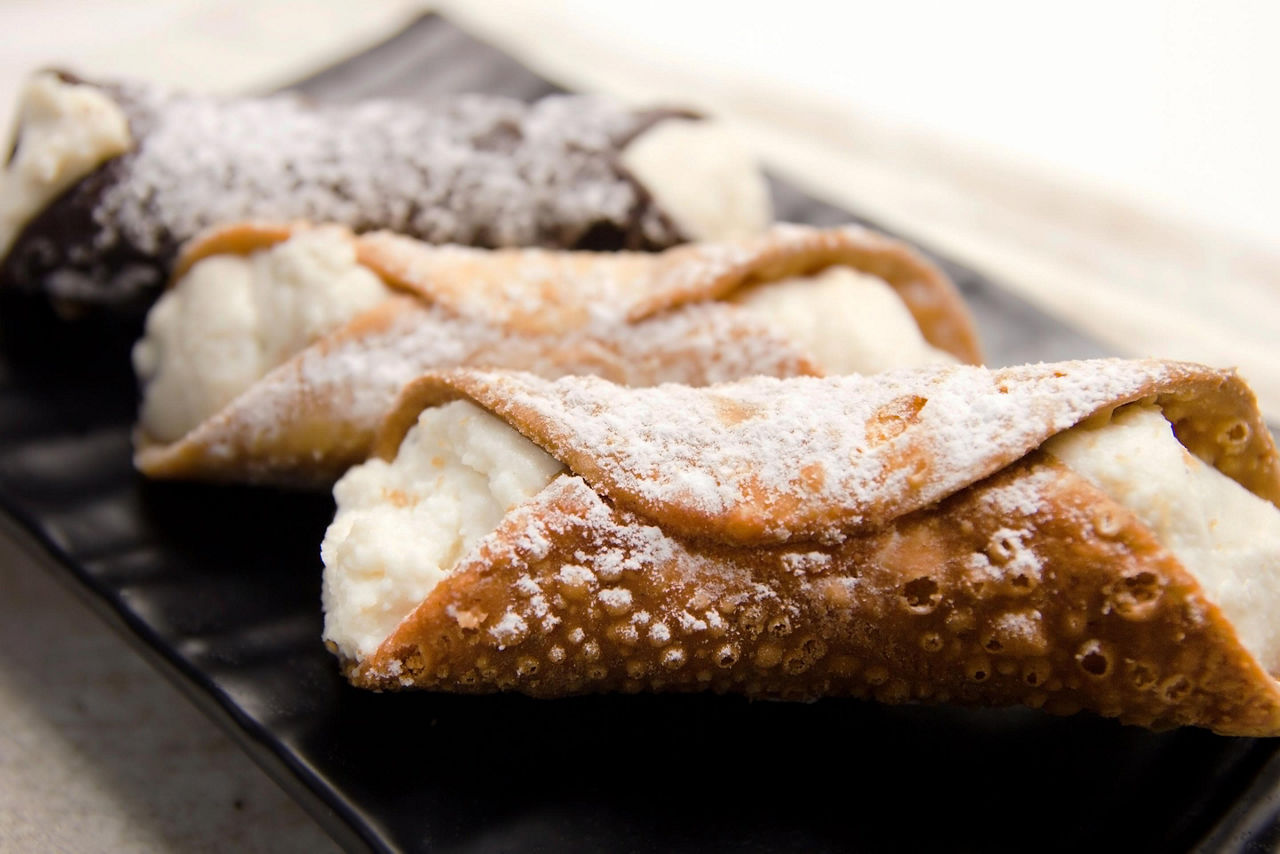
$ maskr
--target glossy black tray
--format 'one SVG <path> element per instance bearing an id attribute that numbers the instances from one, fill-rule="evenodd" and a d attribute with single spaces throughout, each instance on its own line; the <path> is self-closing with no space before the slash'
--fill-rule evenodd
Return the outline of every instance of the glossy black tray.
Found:
<path id="1" fill-rule="evenodd" d="M 1156 734 L 1085 715 L 1062 719 L 1024 710 L 976 711 L 839 701 L 798 705 L 704 696 L 595 697 L 551 702 L 512 697 L 466 698 L 427 694 L 373 695 L 346 687 L 320 640 L 318 544 L 332 511 L 330 498 L 248 489 L 145 483 L 129 466 L 134 387 L 126 356 L 131 330 L 69 330 L 27 307 L 7 308 L 0 326 L 0 519 L 9 536 L 29 544 L 305 806 L 345 846 L 353 850 L 505 851 L 1098 851 L 1273 850 L 1279 840 L 1280 767 L 1274 742 L 1223 738 L 1195 729 Z M 317 98 L 350 99 L 376 94 L 416 97 L 447 91 L 486 91 L 533 98 L 556 88 L 438 17 L 428 15 L 383 45 L 297 85 Z M 968 270 L 939 258 L 975 307 L 992 364 L 1102 355 L 1101 348 Z M 861 219 L 778 185 L 777 204 L 781 218 L 822 224 Z"/>

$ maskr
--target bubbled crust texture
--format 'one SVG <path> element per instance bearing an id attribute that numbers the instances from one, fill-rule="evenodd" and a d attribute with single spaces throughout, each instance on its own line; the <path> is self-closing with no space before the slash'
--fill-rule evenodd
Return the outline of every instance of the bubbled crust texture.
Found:
<path id="1" fill-rule="evenodd" d="M 849 524 L 825 537 L 770 545 L 734 546 L 709 528 L 699 538 L 675 534 L 664 518 L 622 510 L 576 473 L 562 476 L 536 498 L 512 511 L 366 662 L 344 662 L 353 683 L 372 689 L 424 688 L 470 692 L 509 690 L 545 697 L 599 691 L 716 691 L 796 700 L 845 694 L 893 703 L 916 701 L 990 705 L 1021 704 L 1063 714 L 1083 709 L 1156 729 L 1191 724 L 1234 735 L 1280 735 L 1280 690 L 1237 641 L 1234 630 L 1186 571 L 1133 514 L 1057 461 L 1035 450 L 933 503 L 875 524 Z M 1239 424 L 1240 413 L 1217 407 L 1239 390 L 1228 374 L 1201 372 L 1202 397 L 1191 397 L 1191 367 L 1170 365 L 1183 398 L 1183 426 L 1207 433 Z M 1274 449 L 1267 438 L 1261 447 L 1231 455 L 1249 457 L 1275 483 Z M 507 420 L 528 432 L 531 422 L 509 414 Z M 440 382 L 440 398 L 459 390 Z"/>
<path id="2" fill-rule="evenodd" d="M 408 618 L 368 663 L 348 669 L 353 683 L 374 690 L 413 687 L 468 692 L 512 690 L 546 698 L 586 692 L 706 690 L 791 699 L 846 695 L 895 703 L 918 701 L 992 705 L 1021 704 L 1063 714 L 1084 709 L 1157 729 L 1191 723 L 1238 735 L 1280 734 L 1280 698 L 1273 682 L 1239 646 L 1230 627 L 1186 572 L 1132 515 L 1059 464 L 1042 460 L 1018 465 L 933 509 L 907 515 L 884 529 L 831 546 L 807 545 L 740 550 L 645 532 L 646 522 L 610 507 L 579 480 L 566 478 L 517 511 Z M 1032 479 L 1045 505 L 1036 516 L 1034 549 L 1046 568 L 1038 575 L 1005 569 L 1019 546 L 1008 543 L 1000 490 L 1024 486 Z"/>
<path id="3" fill-rule="evenodd" d="M 324 487 L 369 453 L 376 429 L 402 388 L 425 371 L 458 366 L 520 368 L 545 377 L 590 373 L 632 387 L 674 382 L 700 386 L 759 374 L 782 377 L 822 373 L 819 363 L 757 315 L 720 299 L 748 283 L 772 280 L 840 262 L 887 278 L 898 290 L 928 339 L 962 359 L 979 358 L 972 318 L 951 282 L 904 246 L 861 229 L 818 229 L 788 225 L 740 242 L 689 245 L 659 253 L 557 253 L 540 250 L 491 251 L 432 246 L 393 235 L 350 236 L 362 261 L 402 293 L 294 356 L 175 443 L 159 444 L 139 430 L 135 463 L 147 476 Z M 244 254 L 276 245 L 304 226 L 246 223 L 214 230 L 187 248 L 178 262 L 179 275 L 202 258 L 221 253 Z"/>

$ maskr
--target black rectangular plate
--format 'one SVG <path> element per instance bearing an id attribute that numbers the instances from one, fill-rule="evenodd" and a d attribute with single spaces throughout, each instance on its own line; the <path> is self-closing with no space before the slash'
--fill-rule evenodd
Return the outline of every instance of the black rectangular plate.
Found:
<path id="1" fill-rule="evenodd" d="M 833 700 L 809 704 L 768 703 L 713 696 L 606 696 L 557 701 L 427 694 L 375 695 L 348 688 L 320 641 L 318 544 L 332 513 L 331 498 L 260 490 L 144 482 L 130 467 L 130 434 L 135 398 L 125 335 L 68 330 L 52 320 L 9 314 L 0 333 L 0 501 L 9 535 L 26 542 L 235 738 L 344 845 L 352 850 L 511 851 L 1100 851 L 1272 850 L 1276 842 L 1280 768 L 1273 741 L 1222 738 L 1196 729 L 1157 734 L 1089 716 L 1056 718 L 1027 710 L 978 711 Z M 476 90 L 533 99 L 557 88 L 438 17 L 425 16 L 386 43 L 296 86 L 319 99 L 422 96 Z M 1105 355 L 1104 349 L 963 267 L 938 258 L 974 306 L 992 364 Z M 779 218 L 821 224 L 862 220 L 775 182 Z"/>

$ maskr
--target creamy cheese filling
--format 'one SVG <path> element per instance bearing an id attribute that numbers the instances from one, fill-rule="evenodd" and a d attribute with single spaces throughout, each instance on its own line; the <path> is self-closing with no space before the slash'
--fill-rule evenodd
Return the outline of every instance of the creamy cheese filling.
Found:
<path id="1" fill-rule="evenodd" d="M 468 401 L 458 401 L 424 411 L 390 463 L 376 458 L 353 468 L 335 485 L 336 517 L 326 533 L 321 550 L 325 566 L 322 596 L 325 613 L 324 637 L 346 658 L 361 659 L 373 653 L 401 622 L 484 536 L 494 530 L 509 510 L 537 494 L 563 470 L 562 465 L 508 425 Z"/>
<path id="2" fill-rule="evenodd" d="M 732 300 L 765 318 L 806 349 L 829 374 L 873 373 L 890 369 L 956 361 L 950 354 L 928 345 L 912 315 L 892 287 L 879 278 L 837 265 L 810 276 L 788 278 L 751 287 L 736 294 Z"/>
<path id="3" fill-rule="evenodd" d="M 1119 410 L 1109 424 L 1099 427 L 1079 426 L 1049 441 L 1044 448 L 1137 515 L 1190 572 L 1236 628 L 1241 642 L 1268 672 L 1280 675 L 1280 621 L 1272 604 L 1280 599 L 1280 510 L 1193 455 L 1182 446 L 1158 408 L 1133 405 Z"/>
<path id="4" fill-rule="evenodd" d="M 75 182 L 87 175 L 104 162 L 129 150 L 133 143 L 127 119 L 120 107 L 103 92 L 91 86 L 65 82 L 54 73 L 35 74 L 20 93 L 16 147 L 13 158 L 0 172 L 0 256 L 4 255 L 27 223 Z"/>
<path id="5" fill-rule="evenodd" d="M 147 317 L 145 335 L 133 348 L 133 363 L 144 390 L 139 423 L 155 441 L 174 441 L 214 414 L 272 369 L 316 340 L 387 298 L 391 292 L 377 276 L 357 262 L 354 246 L 333 230 L 315 229 L 299 233 L 283 243 L 247 256 L 217 255 L 202 260 L 160 298 Z"/>
<path id="6" fill-rule="evenodd" d="M 756 160 L 721 123 L 708 120 L 667 119 L 647 130 L 628 145 L 621 155 L 621 163 L 649 192 L 680 229 L 695 240 L 722 240 L 748 236 L 763 231 L 772 220 L 772 209 L 767 184 Z"/>

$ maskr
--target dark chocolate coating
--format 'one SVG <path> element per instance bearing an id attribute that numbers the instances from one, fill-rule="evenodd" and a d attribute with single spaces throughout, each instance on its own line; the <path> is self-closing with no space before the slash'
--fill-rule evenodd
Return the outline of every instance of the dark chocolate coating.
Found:
<path id="1" fill-rule="evenodd" d="M 658 251 L 688 239 L 619 160 L 629 141 L 661 120 L 693 114 L 667 110 L 633 111 L 595 97 L 558 96 L 529 104 L 499 97 L 464 95 L 420 103 L 315 104 L 295 97 L 227 98 L 171 93 L 138 84 L 96 84 L 121 105 L 136 145 L 77 182 L 28 223 L 0 264 L 0 289 L 42 295 L 64 316 L 104 312 L 132 317 L 144 313 L 164 285 L 179 247 L 206 227 L 246 219 L 334 221 L 360 231 L 388 228 L 428 241 L 485 247 L 532 246 L 569 249 Z"/>

